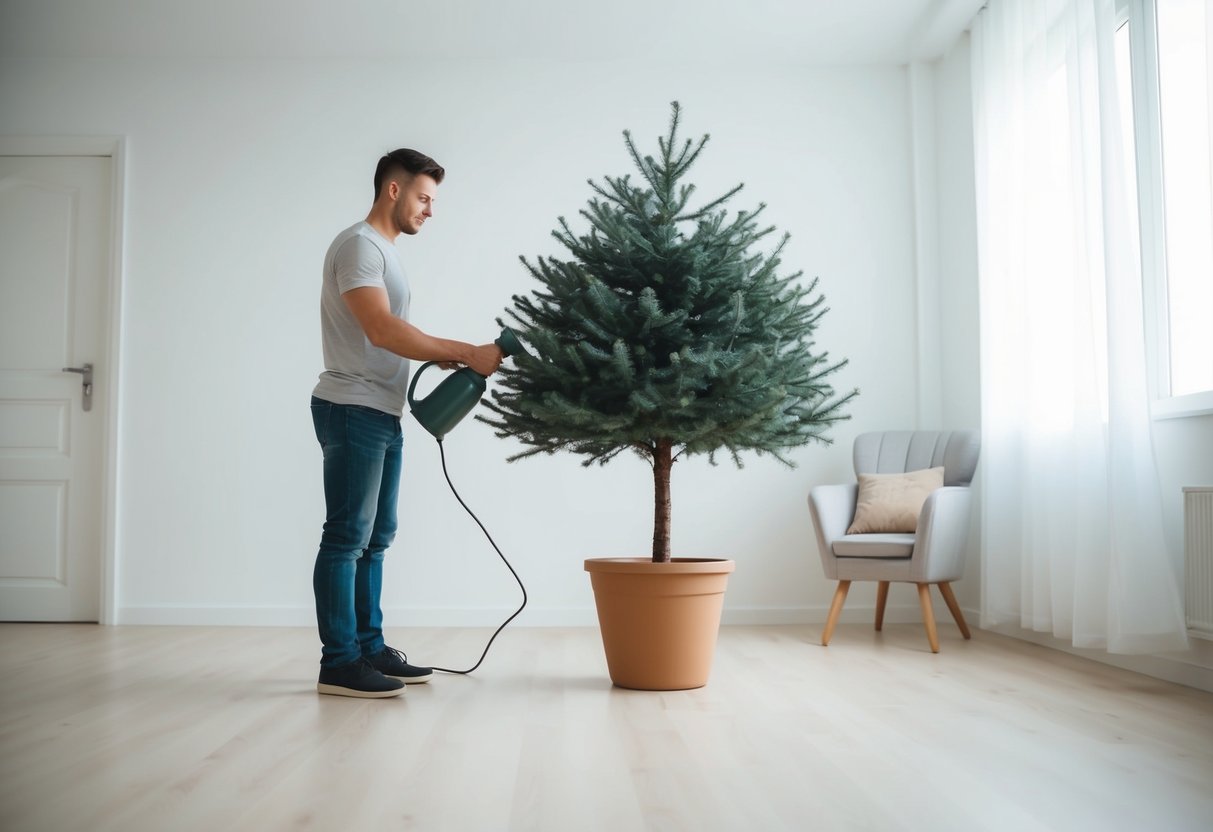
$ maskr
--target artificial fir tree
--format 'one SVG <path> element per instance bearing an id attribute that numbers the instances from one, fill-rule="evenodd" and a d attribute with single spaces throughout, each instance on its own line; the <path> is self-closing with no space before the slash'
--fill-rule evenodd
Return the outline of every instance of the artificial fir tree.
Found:
<path id="1" fill-rule="evenodd" d="M 811 335 L 826 309 L 815 280 L 802 286 L 802 272 L 777 276 L 787 234 L 770 254 L 751 249 L 775 229 L 757 225 L 764 206 L 729 217 L 723 206 L 743 185 L 700 207 L 688 208 L 695 187 L 682 181 L 710 138 L 678 143 L 680 106 L 674 101 L 668 136 L 658 138 L 658 156 L 641 156 L 627 130 L 625 144 L 642 178 L 604 176 L 604 184 L 589 183 L 596 195 L 580 213 L 590 224 L 589 234 L 576 235 L 562 216 L 553 235 L 572 255 L 568 261 L 547 256 L 522 263 L 543 286 L 530 296 L 515 296 L 509 314 L 518 333 L 535 348 L 533 357 L 517 356 L 514 368 L 502 366 L 499 388 L 485 404 L 496 416 L 479 416 L 502 436 L 514 436 L 530 447 L 509 460 L 563 449 L 587 457 L 583 464 L 605 463 L 627 449 L 638 453 L 652 465 L 655 487 L 654 562 L 670 561 L 670 480 L 673 463 L 683 455 L 727 450 L 740 468 L 742 451 L 766 452 L 791 465 L 780 452 L 815 440 L 828 442 L 824 431 L 835 421 L 849 418 L 841 409 L 858 391 L 836 397 L 827 379 L 847 362 L 830 363 L 826 351 L 814 353 Z"/>

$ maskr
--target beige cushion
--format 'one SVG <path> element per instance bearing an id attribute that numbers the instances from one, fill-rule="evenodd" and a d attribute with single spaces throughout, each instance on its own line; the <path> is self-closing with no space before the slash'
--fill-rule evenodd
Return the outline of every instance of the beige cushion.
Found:
<path id="1" fill-rule="evenodd" d="M 944 466 L 899 474 L 858 474 L 858 495 L 855 516 L 846 534 L 899 533 L 912 533 L 916 531 L 918 516 L 927 497 L 932 491 L 943 486 Z"/>

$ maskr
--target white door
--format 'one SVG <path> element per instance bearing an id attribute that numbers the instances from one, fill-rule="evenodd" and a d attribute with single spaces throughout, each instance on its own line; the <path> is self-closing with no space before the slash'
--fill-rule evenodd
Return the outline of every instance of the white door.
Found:
<path id="1" fill-rule="evenodd" d="M 0 156 L 0 619 L 14 621 L 98 621 L 101 593 L 103 483 L 102 455 L 111 371 L 105 364 L 109 308 L 111 160 L 105 157 Z M 84 375 L 64 370 L 93 365 L 91 397 L 85 397 Z"/>

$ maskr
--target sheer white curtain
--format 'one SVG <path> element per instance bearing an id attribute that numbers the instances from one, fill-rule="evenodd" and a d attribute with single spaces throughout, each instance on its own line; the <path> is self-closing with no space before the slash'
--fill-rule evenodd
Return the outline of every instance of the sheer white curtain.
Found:
<path id="1" fill-rule="evenodd" d="M 1179 557 L 1166 542 L 1149 422 L 1135 192 L 1122 133 L 1114 49 L 1115 0 L 992 0 L 974 22 L 972 52 L 981 307 L 983 627 L 1010 623 L 1116 653 L 1159 652 L 1186 648 L 1187 639 L 1178 581 Z"/>

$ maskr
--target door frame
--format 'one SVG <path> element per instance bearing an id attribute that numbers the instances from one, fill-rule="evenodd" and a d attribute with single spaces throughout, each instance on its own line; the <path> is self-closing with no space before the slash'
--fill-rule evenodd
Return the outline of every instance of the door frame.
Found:
<path id="1" fill-rule="evenodd" d="M 121 416 L 120 399 L 122 364 L 122 324 L 124 277 L 124 246 L 127 137 L 114 135 L 81 136 L 31 135 L 0 136 L 0 156 L 82 156 L 107 157 L 111 160 L 110 251 L 107 275 L 107 324 L 109 329 L 103 357 L 110 381 L 102 433 L 102 491 L 100 597 L 100 625 L 118 624 L 117 594 L 119 562 L 118 558 L 121 457 L 119 453 Z"/>

